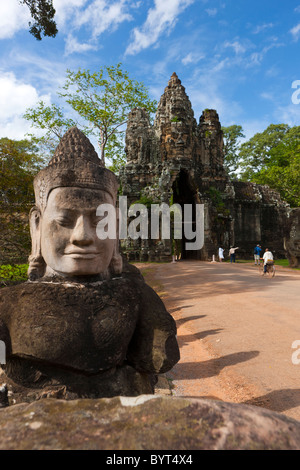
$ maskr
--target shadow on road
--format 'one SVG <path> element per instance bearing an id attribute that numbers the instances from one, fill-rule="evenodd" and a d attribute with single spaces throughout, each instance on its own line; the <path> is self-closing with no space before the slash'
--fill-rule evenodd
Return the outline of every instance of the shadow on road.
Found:
<path id="1" fill-rule="evenodd" d="M 197 320 L 206 317 L 206 315 L 196 315 L 194 316 L 190 316 L 178 319 L 176 322 L 177 323 L 177 327 L 179 327 L 189 321 Z M 177 311 L 180 309 L 176 309 Z M 168 310 L 169 312 L 171 311 L 169 310 Z"/>
<path id="2" fill-rule="evenodd" d="M 212 330 L 208 330 L 197 333 L 193 333 L 189 335 L 181 335 L 177 337 L 179 343 L 181 348 L 187 344 L 190 344 L 191 342 L 204 339 L 205 337 L 218 334 L 221 331 L 223 331 L 223 329 L 210 329 Z"/>
<path id="3" fill-rule="evenodd" d="M 259 351 L 247 351 L 249 352 L 242 351 L 244 352 L 235 353 L 215 359 L 211 359 L 206 361 L 194 363 L 187 362 L 181 363 L 176 364 L 172 370 L 172 374 L 175 380 L 187 380 L 202 379 L 211 377 L 216 376 L 226 367 L 251 360 L 259 355 Z"/>
<path id="4" fill-rule="evenodd" d="M 165 289 L 172 292 L 172 301 L 176 302 L 185 301 L 185 302 L 195 298 L 195 295 L 199 297 L 212 297 L 224 294 L 232 294 L 244 292 L 259 291 L 265 291 L 271 289 L 284 289 L 285 282 L 300 282 L 300 276 L 292 273 L 281 271 L 276 273 L 275 278 L 263 277 L 260 275 L 256 266 L 252 265 L 220 263 L 212 264 L 207 262 L 187 261 L 183 261 L 178 263 L 175 268 L 165 264 L 155 268 L 158 276 L 162 281 Z M 171 289 L 178 284 L 184 285 L 184 297 L 180 288 L 175 292 Z M 211 288 L 214 283 L 216 287 L 215 291 Z M 187 304 L 186 306 L 182 308 L 188 308 Z"/>
<path id="5" fill-rule="evenodd" d="M 178 307 L 173 307 L 175 308 L 172 308 L 168 311 L 171 313 L 178 311 L 179 309 Z M 192 305 L 184 305 L 186 306 L 181 306 L 180 309 L 189 308 L 191 308 L 194 306 Z"/>
<path id="6" fill-rule="evenodd" d="M 243 402 L 243 404 L 259 406 L 264 407 L 273 411 L 279 412 L 283 412 L 298 406 L 300 406 L 300 389 L 283 389 L 273 391 L 265 395 L 254 398 Z"/>

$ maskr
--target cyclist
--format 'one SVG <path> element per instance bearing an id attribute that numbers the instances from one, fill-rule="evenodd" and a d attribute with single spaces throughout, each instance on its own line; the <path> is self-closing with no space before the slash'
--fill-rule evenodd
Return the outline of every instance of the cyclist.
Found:
<path id="1" fill-rule="evenodd" d="M 264 264 L 264 274 L 268 273 L 267 272 L 268 263 L 269 264 L 273 264 L 273 260 L 274 260 L 272 252 L 267 248 L 266 248 L 263 256 Z"/>

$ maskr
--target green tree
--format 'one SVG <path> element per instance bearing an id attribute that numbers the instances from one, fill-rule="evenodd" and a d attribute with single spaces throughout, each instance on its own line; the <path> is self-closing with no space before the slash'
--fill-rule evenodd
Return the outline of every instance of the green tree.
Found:
<path id="1" fill-rule="evenodd" d="M 26 262 L 28 256 L 30 252 L 30 238 L 28 224 L 28 214 L 31 207 L 34 203 L 33 182 L 33 177 L 44 164 L 43 158 L 38 153 L 38 149 L 33 143 L 28 140 L 15 141 L 7 138 L 0 138 L 0 222 L 1 226 L 0 239 L 0 263 L 15 262 Z"/>
<path id="2" fill-rule="evenodd" d="M 241 179 L 247 181 L 251 181 L 256 173 L 262 170 L 270 161 L 272 149 L 274 149 L 283 139 L 289 130 L 291 128 L 286 124 L 271 124 L 264 132 L 255 134 L 250 140 L 242 144 L 240 148 L 239 155 L 241 161 L 240 165 L 242 170 Z"/>
<path id="3" fill-rule="evenodd" d="M 243 170 L 241 178 L 245 181 L 251 181 L 260 184 L 266 184 L 279 192 L 282 198 L 295 207 L 300 206 L 300 126 L 289 127 L 286 123 L 285 124 L 271 125 L 263 132 L 258 134 L 241 146 L 240 156 L 243 160 L 241 164 Z"/>
<path id="4" fill-rule="evenodd" d="M 29 22 L 29 26 L 30 28 L 29 32 L 38 40 L 42 40 L 42 35 L 50 37 L 55 37 L 58 31 L 55 21 L 54 22 L 55 11 L 52 0 L 19 0 L 21 4 L 27 5 L 30 11 L 31 16 L 34 22 Z"/>
<path id="5" fill-rule="evenodd" d="M 110 159 L 115 167 L 125 162 L 124 147 L 124 136 L 129 112 L 136 107 L 144 107 L 150 114 L 155 111 L 157 103 L 149 98 L 148 91 L 144 84 L 130 78 L 127 72 L 122 70 L 120 63 L 115 66 L 107 66 L 94 73 L 80 69 L 76 72 L 67 70 L 66 81 L 62 89 L 58 94 L 86 124 L 82 129 L 86 133 L 94 135 L 98 142 L 100 150 L 100 158 L 105 165 L 105 157 Z M 47 129 L 47 139 L 51 136 L 59 139 L 63 133 L 65 127 L 71 127 L 62 110 L 59 106 L 48 107 L 41 101 L 37 107 L 28 109 L 24 117 L 32 122 L 32 126 L 42 129 Z"/>
<path id="6" fill-rule="evenodd" d="M 240 159 L 239 155 L 240 139 L 245 137 L 244 133 L 242 126 L 238 125 L 233 125 L 226 127 L 222 127 L 224 143 L 224 164 L 227 171 L 231 176 L 235 176 L 236 172 L 239 167 Z"/>
<path id="7" fill-rule="evenodd" d="M 27 109 L 23 117 L 27 120 L 31 121 L 31 127 L 37 128 L 43 130 L 45 133 L 43 137 L 37 137 L 33 134 L 29 134 L 29 136 L 34 143 L 39 147 L 52 154 L 66 131 L 71 127 L 79 124 L 72 119 L 65 117 L 64 110 L 54 103 L 48 106 L 42 101 L 38 101 L 36 107 Z M 89 129 L 84 129 L 85 133 L 87 133 Z"/>

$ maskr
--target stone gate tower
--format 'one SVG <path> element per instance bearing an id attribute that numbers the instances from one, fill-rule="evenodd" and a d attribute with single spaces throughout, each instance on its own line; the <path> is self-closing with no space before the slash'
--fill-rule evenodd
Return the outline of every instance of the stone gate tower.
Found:
<path id="1" fill-rule="evenodd" d="M 277 256 L 284 256 L 283 239 L 283 231 L 289 208 L 288 204 L 281 200 L 279 194 L 265 186 L 249 183 L 231 181 L 224 167 L 223 136 L 218 114 L 214 109 L 205 109 L 197 122 L 188 96 L 176 73 L 173 73 L 161 97 L 153 126 L 145 109 L 136 108 L 131 111 L 128 121 L 126 137 L 126 145 L 127 163 L 120 173 L 122 194 L 127 196 L 129 204 L 140 202 L 146 204 L 157 203 L 204 204 L 205 219 L 204 226 L 205 239 L 203 249 L 195 251 L 186 251 L 184 236 L 180 245 L 175 247 L 182 258 L 211 259 L 221 244 L 226 249 L 234 245 L 240 247 L 239 254 L 247 258 L 252 255 L 254 243 L 270 247 Z M 174 242 L 170 240 L 149 240 L 126 240 L 123 244 L 123 250 L 129 259 L 142 260 L 169 260 L 174 250 Z"/>

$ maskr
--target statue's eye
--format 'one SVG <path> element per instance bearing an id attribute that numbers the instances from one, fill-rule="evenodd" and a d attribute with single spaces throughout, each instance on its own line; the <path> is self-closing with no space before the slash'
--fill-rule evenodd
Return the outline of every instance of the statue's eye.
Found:
<path id="1" fill-rule="evenodd" d="M 65 217 L 58 217 L 56 220 L 59 225 L 64 226 L 73 226 L 74 224 L 73 218 L 64 216 Z"/>

